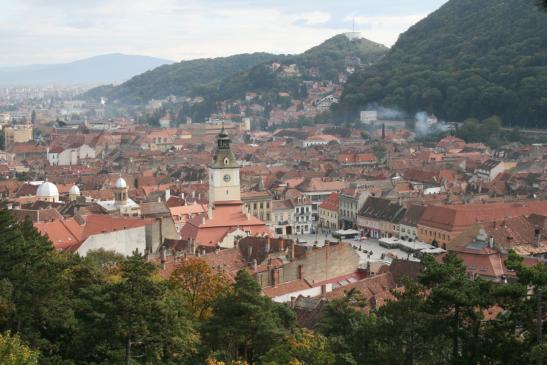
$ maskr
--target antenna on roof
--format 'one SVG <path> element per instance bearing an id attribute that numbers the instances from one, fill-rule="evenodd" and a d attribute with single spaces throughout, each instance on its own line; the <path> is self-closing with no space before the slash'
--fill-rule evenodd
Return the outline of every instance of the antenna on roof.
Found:
<path id="1" fill-rule="evenodd" d="M 353 16 L 352 28 L 352 32 L 355 33 L 355 16 Z"/>

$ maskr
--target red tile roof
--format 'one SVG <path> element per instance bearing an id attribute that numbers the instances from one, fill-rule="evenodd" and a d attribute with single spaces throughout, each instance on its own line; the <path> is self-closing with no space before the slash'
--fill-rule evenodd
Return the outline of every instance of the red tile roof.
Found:
<path id="1" fill-rule="evenodd" d="M 333 193 L 328 196 L 328 197 L 320 206 L 321 209 L 329 210 L 334 211 L 338 211 L 340 199 L 339 198 L 339 193 Z"/>
<path id="2" fill-rule="evenodd" d="M 474 204 L 443 206 L 428 206 L 420 219 L 419 224 L 428 227 L 440 229 L 446 231 L 463 231 L 475 223 L 492 221 L 507 218 L 521 216 L 526 216 L 533 213 L 547 215 L 547 201 L 521 201 L 523 202 L 480 204 Z"/>
<path id="3" fill-rule="evenodd" d="M 33 224 L 40 233 L 49 237 L 55 248 L 60 249 L 68 249 L 75 252 L 88 237 L 98 234 L 146 226 L 154 223 L 154 219 L 145 219 L 118 217 L 114 217 L 106 215 L 89 215 L 82 218 L 85 220 L 81 225 L 75 218 L 72 218 L 50 222 L 40 222 Z"/>
<path id="4" fill-rule="evenodd" d="M 264 222 L 252 216 L 243 213 L 242 202 L 225 202 L 221 204 L 216 202 L 211 219 L 205 214 L 197 215 L 188 221 L 183 227 L 180 233 L 183 240 L 193 239 L 197 247 L 198 245 L 214 247 L 223 240 L 227 234 L 239 228 L 244 231 L 249 231 L 251 235 L 271 234 L 271 232 Z"/>

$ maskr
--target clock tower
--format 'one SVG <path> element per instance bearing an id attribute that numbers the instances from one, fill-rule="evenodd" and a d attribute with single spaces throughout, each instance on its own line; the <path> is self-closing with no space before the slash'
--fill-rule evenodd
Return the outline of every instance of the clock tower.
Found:
<path id="1" fill-rule="evenodd" d="M 235 158 L 230 148 L 231 141 L 229 136 L 225 133 L 224 126 L 217 137 L 217 145 L 211 162 L 209 165 L 209 205 L 213 205 L 218 202 L 231 201 L 241 201 L 240 190 L 240 177 L 239 173 L 240 167 Z"/>

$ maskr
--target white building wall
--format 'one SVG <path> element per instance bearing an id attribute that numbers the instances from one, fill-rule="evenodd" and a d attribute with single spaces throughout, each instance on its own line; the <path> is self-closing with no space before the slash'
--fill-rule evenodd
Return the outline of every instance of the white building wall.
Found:
<path id="1" fill-rule="evenodd" d="M 146 246 L 146 239 L 145 226 L 140 227 L 105 233 L 90 236 L 78 249 L 77 253 L 82 256 L 86 256 L 88 251 L 101 249 L 115 252 L 127 256 L 131 256 L 136 249 L 142 254 L 144 254 Z"/>
<path id="2" fill-rule="evenodd" d="M 78 158 L 80 159 L 91 158 L 95 158 L 96 156 L 96 150 L 91 147 L 85 144 L 84 143 L 78 150 Z"/>
<path id="3" fill-rule="evenodd" d="M 54 165 L 58 165 L 59 163 L 59 154 L 57 153 L 47 153 L 47 157 L 49 164 L 53 166 Z"/>

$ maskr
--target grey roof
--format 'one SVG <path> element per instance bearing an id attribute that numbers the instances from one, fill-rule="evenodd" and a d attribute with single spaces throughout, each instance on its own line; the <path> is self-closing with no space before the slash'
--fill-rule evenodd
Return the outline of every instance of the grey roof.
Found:
<path id="1" fill-rule="evenodd" d="M 426 208 L 425 206 L 419 205 L 411 205 L 406 211 L 400 222 L 402 224 L 413 227 L 417 226 L 418 223 L 420 219 Z"/>
<path id="2" fill-rule="evenodd" d="M 494 168 L 501 163 L 501 161 L 493 159 L 489 159 L 483 163 L 479 168 L 479 169 L 488 171 Z"/>
<path id="3" fill-rule="evenodd" d="M 397 223 L 401 220 L 405 213 L 406 209 L 402 206 L 400 204 L 394 203 L 387 199 L 375 197 L 369 197 L 366 201 L 364 205 L 359 212 L 360 216 L 382 220 L 391 221 L 389 222 Z"/>

